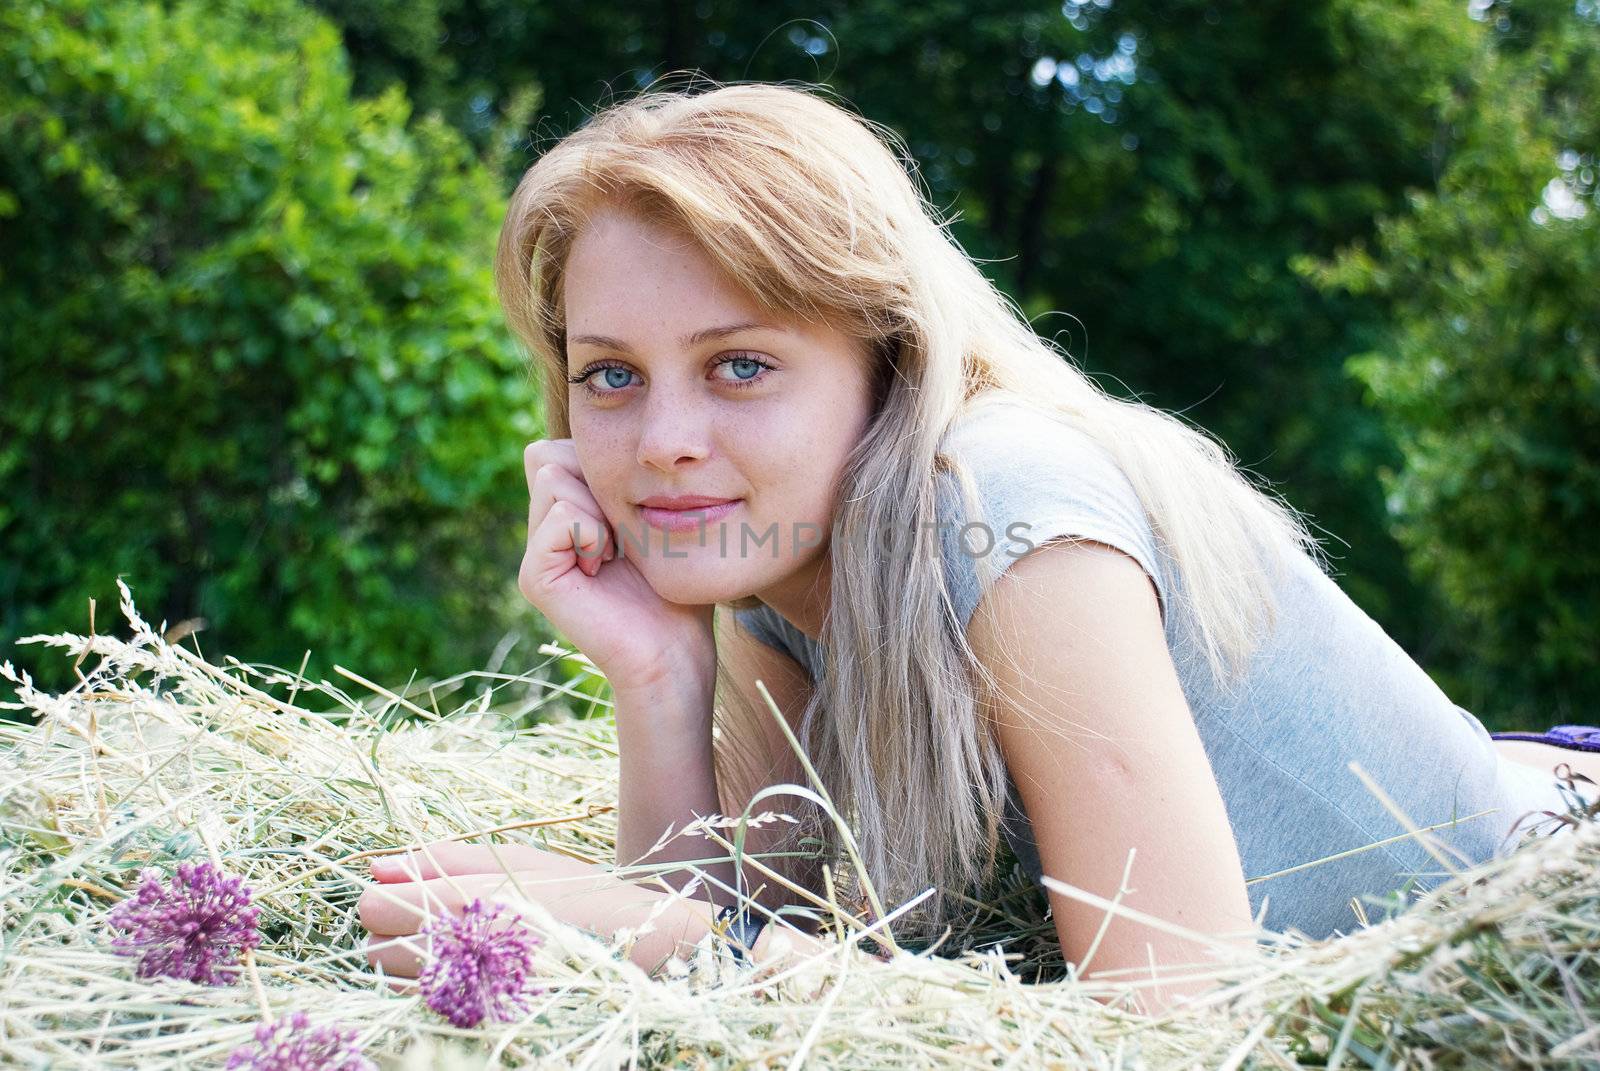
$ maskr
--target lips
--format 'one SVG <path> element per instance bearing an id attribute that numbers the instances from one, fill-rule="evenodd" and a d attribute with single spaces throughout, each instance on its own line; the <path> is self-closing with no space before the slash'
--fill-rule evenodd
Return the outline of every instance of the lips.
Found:
<path id="1" fill-rule="evenodd" d="M 721 520 L 739 508 L 744 500 L 701 496 L 685 495 L 681 496 L 653 496 L 642 501 L 639 505 L 641 514 L 645 522 L 653 527 L 671 532 L 693 531 Z"/>
<path id="2" fill-rule="evenodd" d="M 737 501 L 738 499 L 725 497 L 698 495 L 655 495 L 642 500 L 637 504 L 641 506 L 664 510 L 677 510 L 696 509 L 717 506 Z"/>

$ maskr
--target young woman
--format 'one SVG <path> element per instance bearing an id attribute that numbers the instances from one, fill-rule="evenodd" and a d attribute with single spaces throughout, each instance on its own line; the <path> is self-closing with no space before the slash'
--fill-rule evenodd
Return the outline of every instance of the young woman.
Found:
<path id="1" fill-rule="evenodd" d="M 1525 812 L 1567 809 L 1550 768 L 1561 759 L 1600 778 L 1600 757 L 1527 740 L 1498 746 L 1472 714 L 1453 704 L 1324 571 L 1316 539 L 1284 504 L 1251 483 L 1216 442 L 1161 410 L 1111 397 L 1038 337 L 951 238 L 894 154 L 894 137 L 811 91 L 747 83 L 698 94 L 655 92 L 608 109 L 530 167 L 511 200 L 496 261 L 500 300 L 545 383 L 549 438 L 526 448 L 531 511 L 520 589 L 613 683 L 621 765 L 617 863 L 670 863 L 712 855 L 702 838 L 680 838 L 647 855 L 665 831 L 714 812 L 738 815 L 762 787 L 809 780 L 756 684 L 762 681 L 849 827 L 881 912 L 931 894 L 894 923 L 895 934 L 933 934 L 960 909 L 949 895 L 987 879 L 1002 835 L 1027 869 L 1224 943 L 1249 944 L 1256 923 L 1319 937 L 1358 926 L 1360 902 L 1509 848 Z M 633 925 L 665 894 L 538 848 L 431 846 L 424 862 L 376 864 L 362 917 L 378 938 L 415 933 L 421 903 L 450 905 L 517 874 L 551 910 L 598 931 Z M 792 856 L 705 867 L 715 907 L 741 882 L 761 907 L 815 906 L 825 890 L 818 862 Z M 1095 969 L 1205 961 L 1203 942 L 1120 917 L 1098 939 Z M 842 834 L 806 800 L 791 794 L 756 805 L 806 817 L 802 827 L 751 828 L 745 851 L 760 855 L 817 835 L 838 873 Z M 1051 889 L 1051 914 L 1067 960 L 1079 963 L 1103 922 L 1103 908 Z M 650 966 L 706 931 L 711 908 L 671 914 L 632 954 Z M 410 973 L 417 949 L 372 952 L 391 973 Z M 756 935 L 758 961 L 776 930 L 805 942 L 781 921 Z M 1427 847 L 1406 831 L 1450 822 Z"/>

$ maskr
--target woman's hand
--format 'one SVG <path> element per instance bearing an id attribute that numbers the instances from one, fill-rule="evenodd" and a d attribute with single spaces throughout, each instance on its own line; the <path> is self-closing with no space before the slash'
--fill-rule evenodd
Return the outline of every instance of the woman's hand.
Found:
<path id="1" fill-rule="evenodd" d="M 371 869 L 374 882 L 364 890 L 358 902 L 358 917 L 370 934 L 366 948 L 369 962 L 391 976 L 415 978 L 430 952 L 427 939 L 417 935 L 430 920 L 446 912 L 457 915 L 474 898 L 515 900 L 525 894 L 567 922 L 559 906 L 572 900 L 574 892 L 599 886 L 614 887 L 617 879 L 600 867 L 528 845 L 467 845 L 443 840 L 401 855 L 374 859 Z M 501 925 L 513 924 L 502 916 Z"/>
<path id="2" fill-rule="evenodd" d="M 464 906 L 474 900 L 515 899 L 517 886 L 506 873 L 464 875 L 458 878 L 408 882 L 382 883 L 367 888 L 358 902 L 358 912 L 363 926 L 371 932 L 365 944 L 368 962 L 391 977 L 416 978 L 431 955 L 430 939 L 419 934 L 429 921 L 446 913 L 459 916 Z M 504 915 L 496 921 L 497 928 L 524 924 Z M 536 872 L 513 875 L 519 884 L 538 877 Z"/>
<path id="3" fill-rule="evenodd" d="M 439 839 L 425 848 L 373 861 L 373 880 L 356 905 L 364 927 L 372 932 L 366 943 L 366 960 L 393 978 L 417 978 L 430 953 L 426 940 L 415 933 L 444 910 L 456 915 L 476 897 L 515 901 L 524 895 L 538 901 L 553 917 L 610 941 L 620 926 L 639 929 L 628 957 L 652 976 L 669 956 L 684 956 L 708 928 L 715 910 L 702 903 L 631 882 L 607 868 L 526 844 L 470 845 Z M 804 957 L 839 953 L 835 941 L 769 922 L 754 942 L 755 978 L 767 978 Z M 523 923 L 501 915 L 495 929 Z M 807 999 L 822 997 L 820 988 Z"/>
<path id="4" fill-rule="evenodd" d="M 391 977 L 416 978 L 431 951 L 418 931 L 445 910 L 458 915 L 474 898 L 516 900 L 524 896 L 538 901 L 553 917 L 610 941 L 620 927 L 638 928 L 648 923 L 651 929 L 636 935 L 629 956 L 636 965 L 652 975 L 670 955 L 682 955 L 705 931 L 715 910 L 702 903 L 631 882 L 602 867 L 527 845 L 468 846 L 453 842 L 434 842 L 419 850 L 373 861 L 373 882 L 358 899 L 358 917 L 368 932 L 367 959 Z M 755 943 L 759 975 L 780 970 L 792 957 L 825 953 L 832 947 L 825 940 L 785 927 L 781 950 L 773 947 L 777 926 L 769 923 Z M 521 924 L 503 915 L 497 927 Z"/>
<path id="5" fill-rule="evenodd" d="M 430 880 L 438 877 L 513 872 L 525 869 L 560 871 L 564 867 L 573 874 L 594 872 L 591 865 L 532 845 L 500 843 L 485 845 L 470 845 L 455 841 L 438 841 L 403 853 L 373 859 L 370 866 L 371 876 L 378 883 Z"/>
<path id="6" fill-rule="evenodd" d="M 524 461 L 530 496 L 529 533 L 518 582 L 522 595 L 583 652 L 617 688 L 648 688 L 667 676 L 715 655 L 711 606 L 688 606 L 666 602 L 656 593 L 633 562 L 618 554 L 615 532 L 581 474 L 572 438 L 533 441 L 525 448 Z"/>

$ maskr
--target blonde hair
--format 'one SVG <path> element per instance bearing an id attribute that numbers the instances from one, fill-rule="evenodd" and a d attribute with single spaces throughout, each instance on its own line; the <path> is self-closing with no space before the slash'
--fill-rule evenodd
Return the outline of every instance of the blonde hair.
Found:
<path id="1" fill-rule="evenodd" d="M 1215 680 L 1235 683 L 1276 614 L 1266 564 L 1294 545 L 1318 558 L 1320 546 L 1291 508 L 1247 479 L 1224 446 L 1165 411 L 1109 395 L 1034 331 L 1019 308 L 988 281 L 954 239 L 921 187 L 898 135 L 829 100 L 821 87 L 739 83 L 696 93 L 655 88 L 602 110 L 530 166 L 511 198 L 494 265 L 498 292 L 510 324 L 542 374 L 549 435 L 569 436 L 562 289 L 567 252 L 596 208 L 614 201 L 684 233 L 765 306 L 830 324 L 868 345 L 879 395 L 876 413 L 842 473 L 831 546 L 831 602 L 819 639 L 826 660 L 800 724 L 799 740 L 832 798 L 848 813 L 867 875 L 885 905 L 899 905 L 932 887 L 935 892 L 896 924 L 896 934 L 930 933 L 953 915 L 947 890 L 978 887 L 992 872 L 1008 773 L 980 698 L 993 683 L 965 641 L 939 558 L 909 544 L 885 553 L 869 533 L 937 530 L 936 487 L 942 471 L 952 472 L 970 517 L 978 517 L 971 476 L 939 447 L 951 424 L 981 398 L 1009 396 L 1066 419 L 1108 448 L 1142 499 L 1159 547 L 1181 575 L 1183 601 Z M 717 763 L 725 771 L 740 743 L 721 733 Z M 841 840 L 824 824 L 825 854 L 837 859 Z M 761 605 L 754 597 L 725 605 L 736 610 Z"/>

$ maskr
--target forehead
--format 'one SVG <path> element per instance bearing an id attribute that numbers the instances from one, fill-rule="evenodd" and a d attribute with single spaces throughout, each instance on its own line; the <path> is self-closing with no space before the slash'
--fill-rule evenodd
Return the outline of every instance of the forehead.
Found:
<path id="1" fill-rule="evenodd" d="M 665 328 L 676 337 L 703 328 L 742 322 L 756 322 L 783 328 L 792 326 L 792 318 L 778 310 L 766 308 L 686 235 L 636 215 L 608 209 L 580 233 L 568 256 L 562 294 L 569 337 L 584 334 L 616 335 L 633 327 Z"/>

